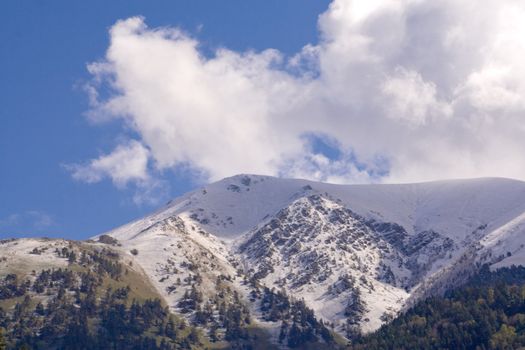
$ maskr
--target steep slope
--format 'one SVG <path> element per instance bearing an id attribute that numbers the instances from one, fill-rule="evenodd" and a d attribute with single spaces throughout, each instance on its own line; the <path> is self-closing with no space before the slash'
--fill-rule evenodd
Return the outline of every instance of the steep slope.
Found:
<path id="1" fill-rule="evenodd" d="M 448 234 L 453 238 L 463 238 L 482 224 L 493 224 L 488 229 L 495 229 L 523 213 L 525 189 L 523 182 L 505 179 L 483 179 L 440 181 L 427 183 L 394 185 L 337 185 L 298 180 L 249 175 L 239 175 L 209 185 L 175 200 L 157 214 L 180 213 L 187 213 L 207 231 L 223 239 L 235 238 L 253 228 L 268 216 L 273 215 L 296 199 L 310 192 L 325 194 L 340 201 L 344 205 L 361 216 L 373 218 L 385 222 L 394 222 L 405 228 L 409 234 L 418 231 L 431 230 Z"/>
<path id="2" fill-rule="evenodd" d="M 338 332 L 355 332 L 355 327 L 362 325 L 364 330 L 378 328 L 382 315 L 396 313 L 409 294 L 402 287 L 409 282 L 410 271 L 406 266 L 404 257 L 386 240 L 371 229 L 363 219 L 339 204 L 317 195 L 299 198 L 286 208 L 278 212 L 272 220 L 249 233 L 236 250 L 243 259 L 245 270 L 266 285 L 285 289 L 305 299 L 307 304 L 322 318 L 334 323 Z"/>
<path id="3" fill-rule="evenodd" d="M 151 284 L 139 265 L 128 257 L 121 255 L 114 240 L 105 237 L 100 242 L 82 242 L 54 239 L 24 239 L 0 241 L 0 329 L 5 332 L 8 349 L 55 349 L 59 348 L 76 349 L 149 349 L 204 348 L 206 342 L 197 329 L 186 324 L 183 320 L 168 313 L 162 302 L 162 298 Z"/>
<path id="4" fill-rule="evenodd" d="M 197 286 L 207 298 L 213 298 L 214 279 L 224 276 L 232 290 L 236 290 L 251 309 L 253 318 L 259 318 L 258 304 L 249 296 L 255 291 L 242 281 L 248 279 L 268 287 L 286 290 L 297 298 L 303 298 L 319 317 L 334 324 L 336 331 L 349 335 L 357 331 L 371 331 L 390 318 L 408 303 L 457 283 L 476 268 L 476 263 L 485 262 L 502 266 L 523 262 L 525 187 L 523 182 L 505 179 L 482 179 L 442 181 L 427 183 L 392 185 L 337 185 L 253 175 L 239 175 L 206 186 L 172 201 L 156 213 L 108 233 L 118 239 L 126 250 L 137 249 L 140 253 L 135 257 L 174 311 L 180 311 L 180 301 L 191 285 L 173 286 L 173 279 L 189 280 L 197 273 L 202 282 Z M 196 266 L 192 273 L 187 266 Z"/>
<path id="5" fill-rule="evenodd" d="M 225 246 L 216 238 L 201 229 L 189 220 L 184 220 L 178 216 L 170 216 L 132 234 L 127 240 L 125 235 L 113 233 L 113 237 L 117 238 L 121 244 L 120 249 L 129 255 L 135 255 L 134 260 L 141 265 L 151 279 L 156 288 L 163 293 L 171 308 L 175 311 L 179 309 L 178 303 L 185 293 L 195 284 L 199 286 L 199 291 L 209 298 L 216 292 L 215 286 L 218 278 L 230 280 L 236 275 L 236 270 L 228 260 L 228 252 Z"/>
<path id="6" fill-rule="evenodd" d="M 119 242 L 111 248 L 144 275 L 172 312 L 183 315 L 192 324 L 200 325 L 210 339 L 217 341 L 230 340 L 236 337 L 249 339 L 249 329 L 264 329 L 272 341 L 292 345 L 303 335 L 318 345 L 332 342 L 323 323 L 350 339 L 357 333 L 372 331 L 424 297 L 441 293 L 462 283 L 485 262 L 495 268 L 525 263 L 525 182 L 494 178 L 393 185 L 337 185 L 253 175 L 238 175 L 206 186 L 174 200 L 153 214 L 94 238 Z M 38 259 L 21 255 L 14 249 L 3 251 L 15 265 L 0 265 L 0 272 L 6 273 L 16 266 L 32 266 L 39 264 L 62 266 L 65 262 L 43 253 Z M 33 249 L 29 241 L 18 241 L 24 251 Z"/>
<path id="7" fill-rule="evenodd" d="M 491 272 L 485 265 L 466 284 L 449 292 L 443 296 L 430 298 L 419 302 L 412 308 L 378 331 L 357 340 L 350 349 L 356 350 L 411 349 L 523 349 L 525 345 L 524 308 L 525 310 L 525 268 L 521 266 L 499 269 Z"/>

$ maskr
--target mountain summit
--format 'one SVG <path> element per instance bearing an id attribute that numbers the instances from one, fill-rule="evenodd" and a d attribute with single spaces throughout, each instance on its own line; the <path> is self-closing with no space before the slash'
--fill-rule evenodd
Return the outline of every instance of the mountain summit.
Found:
<path id="1" fill-rule="evenodd" d="M 236 324 L 251 323 L 267 331 L 273 344 L 286 340 L 291 344 L 298 328 L 308 333 L 311 340 L 326 341 L 328 329 L 349 339 L 375 330 L 411 305 L 425 297 L 442 293 L 461 284 L 485 264 L 493 268 L 525 264 L 525 182 L 499 178 L 441 181 L 412 184 L 337 185 L 301 180 L 252 175 L 238 175 L 208 185 L 171 201 L 157 212 L 101 235 L 86 243 L 93 249 L 110 246 L 124 262 L 144 277 L 171 311 L 206 329 L 212 338 L 227 339 L 232 326 L 224 319 L 229 310 L 238 315 Z M 35 240 L 19 240 L 0 243 L 0 254 L 5 257 L 3 272 L 17 263 L 33 267 L 37 260 L 26 255 L 33 249 L 43 252 L 43 247 L 58 242 Z M 60 257 L 44 253 L 48 265 Z"/>
<path id="2" fill-rule="evenodd" d="M 213 281 L 220 275 L 249 276 L 268 288 L 282 289 L 298 298 L 304 298 L 307 306 L 313 309 L 319 318 L 334 324 L 335 329 L 345 334 L 349 324 L 363 332 L 373 331 L 411 302 L 425 295 L 444 290 L 450 284 L 454 284 L 482 263 L 503 266 L 524 262 L 525 224 L 525 183 L 509 179 L 487 178 L 393 185 L 336 185 L 309 181 L 253 175 L 238 175 L 211 184 L 171 201 L 162 209 L 153 214 L 107 233 L 120 241 L 126 251 L 136 249 L 141 252 L 135 257 L 175 311 L 185 288 L 181 288 L 175 293 L 171 287 L 174 279 L 188 277 L 192 272 L 179 266 L 198 263 L 200 272 L 209 283 L 200 284 L 205 294 L 213 290 Z M 239 279 L 233 279 L 233 287 L 250 303 L 249 292 Z M 178 273 L 169 270 L 170 263 L 177 267 Z"/>

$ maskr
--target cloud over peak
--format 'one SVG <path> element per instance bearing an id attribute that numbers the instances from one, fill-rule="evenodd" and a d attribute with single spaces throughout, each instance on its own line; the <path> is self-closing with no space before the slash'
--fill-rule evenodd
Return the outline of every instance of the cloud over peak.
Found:
<path id="1" fill-rule="evenodd" d="M 141 143 L 132 140 L 125 144 L 118 145 L 110 154 L 101 156 L 84 165 L 67 166 L 75 179 L 84 181 L 90 183 L 98 182 L 106 177 L 111 179 L 115 185 L 121 187 L 125 185 L 130 181 L 146 181 L 148 177 L 147 165 L 149 152 Z"/>
<path id="2" fill-rule="evenodd" d="M 162 175 L 162 171 L 183 166 L 197 170 L 212 180 L 238 173 L 254 173 L 299 177 L 340 182 L 415 181 L 454 177 L 503 176 L 525 179 L 525 163 L 521 160 L 525 145 L 525 69 L 520 62 L 525 55 L 525 5 L 519 1 L 487 1 L 482 6 L 474 0 L 435 1 L 334 0 L 327 11 L 319 17 L 320 43 L 305 45 L 304 50 L 289 58 L 275 50 L 236 52 L 222 47 L 209 58 L 201 52 L 198 40 L 176 28 L 148 28 L 143 18 L 135 17 L 117 22 L 110 30 L 111 42 L 104 60 L 88 66 L 93 78 L 89 88 L 92 105 L 89 115 L 94 120 L 118 119 L 136 135 L 109 153 L 73 169 L 74 178 L 95 182 L 107 177 L 120 187 L 130 181 L 148 181 Z M 311 146 L 315 139 L 329 141 L 339 149 L 337 156 L 328 156 Z M 110 96 L 100 97 L 98 93 L 109 86 Z"/>

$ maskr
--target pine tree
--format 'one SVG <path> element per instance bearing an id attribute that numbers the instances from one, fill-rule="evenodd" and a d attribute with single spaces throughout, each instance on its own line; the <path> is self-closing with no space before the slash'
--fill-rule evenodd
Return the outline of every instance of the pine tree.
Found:
<path id="1" fill-rule="evenodd" d="M 76 262 L 76 255 L 74 251 L 71 251 L 70 255 L 69 253 L 68 261 L 71 265 L 72 264 Z"/>
<path id="2" fill-rule="evenodd" d="M 6 350 L 7 346 L 6 341 L 4 337 L 4 332 L 2 328 L 0 328 L 0 350 Z"/>
<path id="3" fill-rule="evenodd" d="M 172 316 L 170 316 L 168 321 L 164 330 L 165 335 L 170 338 L 173 339 L 177 338 L 176 337 L 176 326 L 174 320 Z"/>

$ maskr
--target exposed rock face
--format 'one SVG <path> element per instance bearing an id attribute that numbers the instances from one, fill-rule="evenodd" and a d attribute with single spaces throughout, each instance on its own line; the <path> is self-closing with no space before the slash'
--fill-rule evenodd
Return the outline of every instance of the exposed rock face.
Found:
<path id="1" fill-rule="evenodd" d="M 316 317 L 334 326 L 335 330 L 348 337 L 376 329 L 414 301 L 460 284 L 484 262 L 496 267 L 525 263 L 525 183 L 501 179 L 484 179 L 405 185 L 382 185 L 344 186 L 250 175 L 241 175 L 220 181 L 171 201 L 165 208 L 149 216 L 107 233 L 119 242 L 111 247 L 145 273 L 173 311 L 184 314 L 187 319 L 212 328 L 221 326 L 219 314 L 232 305 L 241 304 L 245 306 L 238 312 L 270 329 L 276 338 L 288 312 L 268 305 L 304 305 L 314 311 Z"/>
<path id="2" fill-rule="evenodd" d="M 364 325 L 366 329 L 376 327 L 377 321 L 366 314 L 377 314 L 377 306 L 385 306 L 372 299 L 362 298 L 362 294 L 397 295 L 397 302 L 406 296 L 405 292 L 418 283 L 436 261 L 442 259 L 455 248 L 452 240 L 432 231 L 424 231 L 409 236 L 404 228 L 396 224 L 367 220 L 335 201 L 317 193 L 298 199 L 277 213 L 274 218 L 248 233 L 237 249 L 247 272 L 267 285 L 274 285 L 287 290 L 294 294 L 305 298 L 311 306 L 329 320 L 338 324 L 340 331 L 350 324 L 354 326 Z M 341 304 L 328 313 L 325 309 L 325 302 L 331 300 Z M 389 305 L 389 311 L 396 311 L 396 305 Z"/>
<path id="3" fill-rule="evenodd" d="M 251 175 L 239 175 L 205 187 L 173 201 L 161 212 L 111 232 L 128 250 L 133 248 L 142 252 L 136 258 L 153 279 L 175 311 L 191 285 L 183 281 L 197 278 L 205 299 L 213 297 L 214 279 L 228 275 L 230 288 L 239 292 L 257 315 L 257 299 L 249 296 L 261 294 L 252 286 L 259 285 L 286 291 L 295 298 L 304 299 L 307 306 L 313 309 L 318 317 L 333 324 L 344 336 L 375 329 L 413 300 L 458 283 L 483 256 L 484 262 L 496 262 L 496 256 L 507 258 L 507 243 L 503 238 L 500 244 L 491 232 L 506 224 L 511 226 L 497 237 L 508 235 L 523 241 L 518 234 L 521 221 L 514 218 L 525 212 L 525 183 L 500 179 L 487 179 L 406 185 L 337 186 L 300 180 L 291 180 Z M 175 282 L 182 279 L 182 286 Z"/>

